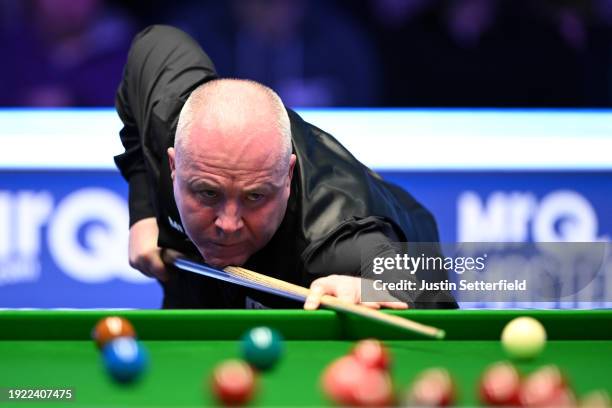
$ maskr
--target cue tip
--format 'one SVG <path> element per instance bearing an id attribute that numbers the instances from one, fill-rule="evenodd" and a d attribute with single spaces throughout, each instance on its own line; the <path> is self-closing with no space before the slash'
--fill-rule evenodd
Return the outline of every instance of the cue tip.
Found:
<path id="1" fill-rule="evenodd" d="M 438 330 L 438 331 L 435 336 L 436 339 L 441 340 L 445 338 L 446 336 L 446 332 L 443 330 Z"/>

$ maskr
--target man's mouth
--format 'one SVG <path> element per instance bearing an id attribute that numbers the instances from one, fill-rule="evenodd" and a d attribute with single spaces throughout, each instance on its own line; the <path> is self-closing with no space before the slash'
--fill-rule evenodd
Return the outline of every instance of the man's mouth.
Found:
<path id="1" fill-rule="evenodd" d="M 231 247 L 235 246 L 239 244 L 238 242 L 231 243 L 227 243 L 213 242 L 212 245 L 215 246 L 223 248 Z"/>

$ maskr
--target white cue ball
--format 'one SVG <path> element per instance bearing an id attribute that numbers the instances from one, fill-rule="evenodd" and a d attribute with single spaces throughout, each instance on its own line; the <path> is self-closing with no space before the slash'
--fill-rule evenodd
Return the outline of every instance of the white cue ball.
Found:
<path id="1" fill-rule="evenodd" d="M 507 354 L 513 358 L 520 359 L 530 359 L 539 355 L 545 346 L 547 337 L 546 332 L 542 324 L 536 319 L 529 317 L 518 317 L 509 322 L 503 330 L 501 337 L 503 347 Z"/>

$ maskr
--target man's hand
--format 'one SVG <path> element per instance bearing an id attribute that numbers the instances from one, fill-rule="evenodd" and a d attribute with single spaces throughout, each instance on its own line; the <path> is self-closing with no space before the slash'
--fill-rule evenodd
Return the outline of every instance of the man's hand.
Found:
<path id="1" fill-rule="evenodd" d="M 159 230 L 156 219 L 157 218 L 151 217 L 140 220 L 132 225 L 129 231 L 129 262 L 130 266 L 138 270 L 147 276 L 156 278 L 161 281 L 166 281 L 168 277 L 167 271 L 161 257 L 161 250 L 157 245 Z"/>
<path id="2" fill-rule="evenodd" d="M 397 302 L 390 301 L 380 302 L 361 302 L 361 278 L 357 277 L 338 275 L 331 275 L 326 277 L 316 279 L 310 286 L 311 291 L 304 305 L 304 309 L 309 310 L 313 310 L 318 308 L 320 304 L 323 295 L 330 295 L 335 296 L 341 300 L 353 304 L 361 304 L 377 310 L 382 307 L 394 309 L 407 309 L 409 305 L 398 300 Z"/>

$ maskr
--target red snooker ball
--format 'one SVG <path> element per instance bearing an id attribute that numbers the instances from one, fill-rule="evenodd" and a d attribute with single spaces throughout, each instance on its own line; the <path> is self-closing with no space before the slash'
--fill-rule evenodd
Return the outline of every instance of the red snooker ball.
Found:
<path id="1" fill-rule="evenodd" d="M 495 406 L 515 406 L 519 405 L 519 395 L 521 388 L 521 379 L 519 373 L 513 365 L 507 362 L 499 362 L 488 367 L 485 371 L 479 383 L 480 399 L 483 404 Z"/>
<path id="2" fill-rule="evenodd" d="M 455 389 L 453 381 L 448 371 L 443 368 L 431 368 L 421 373 L 414 382 L 410 390 L 406 399 L 407 404 L 413 406 L 418 406 L 439 407 L 453 405 L 455 401 Z"/>
<path id="3" fill-rule="evenodd" d="M 214 394 L 219 402 L 225 405 L 242 405 L 248 403 L 251 399 L 255 390 L 256 376 L 251 366 L 241 360 L 227 360 L 217 366 L 214 370 L 212 381 L 212 389 Z"/>
<path id="4" fill-rule="evenodd" d="M 106 344 L 115 339 L 121 337 L 129 337 L 134 338 L 136 337 L 136 333 L 131 323 L 125 318 L 115 316 L 111 316 L 102 319 L 98 322 L 93 330 L 92 335 L 93 338 L 96 342 L 99 349 L 102 349 Z"/>
<path id="5" fill-rule="evenodd" d="M 351 389 L 350 395 L 350 399 L 356 406 L 367 407 L 383 407 L 393 405 L 394 399 L 393 388 L 391 379 L 389 373 L 383 370 L 375 368 L 366 368 L 365 372 L 359 384 L 355 388 Z"/>
<path id="6" fill-rule="evenodd" d="M 365 366 L 353 355 L 347 355 L 333 361 L 324 372 L 322 378 L 322 386 L 325 393 L 330 400 L 336 404 L 346 406 L 352 406 L 376 407 L 392 405 L 393 400 L 393 389 L 391 379 L 387 371 L 376 368 L 370 368 Z"/>
<path id="7" fill-rule="evenodd" d="M 522 385 L 519 396 L 519 403 L 523 406 L 564 406 L 575 405 L 575 397 L 573 392 L 570 388 L 565 377 L 557 367 L 553 365 L 549 365 L 541 368 L 529 375 Z"/>
<path id="8" fill-rule="evenodd" d="M 324 392 L 331 401 L 339 405 L 356 405 L 353 394 L 353 390 L 360 386 L 364 381 L 367 369 L 352 355 L 348 355 L 339 358 L 333 361 L 324 371 L 321 380 L 321 384 Z"/>
<path id="9" fill-rule="evenodd" d="M 358 342 L 351 352 L 360 363 L 369 368 L 373 368 L 387 370 L 390 365 L 389 354 L 383 343 L 376 339 L 366 339 Z"/>

